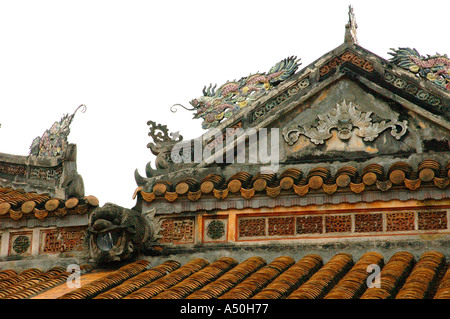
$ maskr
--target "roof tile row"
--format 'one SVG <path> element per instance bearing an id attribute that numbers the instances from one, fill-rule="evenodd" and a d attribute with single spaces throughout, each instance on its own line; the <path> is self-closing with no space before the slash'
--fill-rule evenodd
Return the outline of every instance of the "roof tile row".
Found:
<path id="1" fill-rule="evenodd" d="M 9 218 L 16 220 L 33 216 L 39 219 L 44 219 L 50 214 L 55 216 L 62 217 L 68 214 L 84 214 L 88 212 L 90 208 L 98 206 L 100 201 L 94 196 L 90 195 L 83 198 L 71 198 L 67 200 L 63 200 L 58 198 L 52 198 L 47 194 L 38 194 L 34 192 L 25 192 L 25 190 L 0 187 L 0 218 Z"/>
<path id="2" fill-rule="evenodd" d="M 158 198 L 163 198 L 171 202 L 184 195 L 191 201 L 196 201 L 204 195 L 211 195 L 219 199 L 223 199 L 234 193 L 248 199 L 252 197 L 258 192 L 262 192 L 272 197 L 277 197 L 282 191 L 295 193 L 302 196 L 311 191 L 322 191 L 327 194 L 332 194 L 340 190 L 349 190 L 355 193 L 360 193 L 366 189 L 387 191 L 394 186 L 403 187 L 410 190 L 415 190 L 422 186 L 445 188 L 450 184 L 450 162 L 443 165 L 434 160 L 429 159 L 421 162 L 415 171 L 407 162 L 396 162 L 387 169 L 378 164 L 368 164 L 360 173 L 355 167 L 347 166 L 339 168 L 333 176 L 329 169 L 324 167 L 316 167 L 310 170 L 307 174 L 296 168 L 287 169 L 279 175 L 272 173 L 260 173 L 254 176 L 247 172 L 240 172 L 235 174 L 227 180 L 220 174 L 211 174 L 200 180 L 190 177 L 174 183 L 167 180 L 158 180 L 149 192 L 145 191 L 140 187 L 135 191 L 135 195 L 140 194 L 145 201 L 150 202 Z"/>
<path id="3" fill-rule="evenodd" d="M 183 265 L 176 261 L 170 260 L 149 269 L 150 263 L 144 259 L 126 265 L 57 298 L 62 299 L 171 299 L 247 299 L 251 298 L 258 299 L 358 299 L 422 299 L 427 298 L 450 299 L 450 272 L 449 265 L 442 252 L 430 251 L 422 254 L 416 264 L 413 254 L 406 252 L 396 252 L 385 265 L 383 256 L 375 252 L 367 252 L 355 263 L 351 254 L 343 253 L 335 254 L 326 264 L 318 254 L 308 254 L 296 262 L 292 257 L 284 256 L 276 258 L 268 264 L 262 257 L 251 257 L 239 263 L 231 257 L 223 257 L 211 263 L 204 258 L 196 258 Z M 26 270 L 19 274 L 12 270 L 0 271 L 0 298 L 29 298 L 63 282 L 69 274 L 58 266 L 46 272 L 33 268 Z M 371 273 L 378 266 L 381 270 L 380 277 L 372 281 Z"/>

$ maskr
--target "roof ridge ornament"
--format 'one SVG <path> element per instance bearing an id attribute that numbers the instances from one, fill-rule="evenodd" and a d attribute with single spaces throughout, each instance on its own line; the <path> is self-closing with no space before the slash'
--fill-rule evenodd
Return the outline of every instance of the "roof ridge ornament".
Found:
<path id="1" fill-rule="evenodd" d="M 347 43 L 355 44 L 359 44 L 359 43 L 357 39 L 357 25 L 354 12 L 353 13 L 353 8 L 350 4 L 349 7 L 349 13 L 348 11 L 349 20 L 347 24 L 345 26 L 345 37 L 344 42 Z"/>
<path id="2" fill-rule="evenodd" d="M 189 111 L 195 111 L 194 119 L 203 118 L 202 129 L 209 129 L 218 126 L 221 121 L 234 115 L 253 101 L 265 94 L 284 81 L 288 80 L 296 71 L 301 64 L 295 55 L 282 60 L 276 64 L 267 72 L 258 72 L 242 78 L 239 80 L 228 81 L 219 87 L 211 84 L 207 87 L 202 88 L 203 96 L 190 101 L 192 108 L 190 109 L 180 104 L 176 104 L 171 107 L 172 112 L 176 112 L 175 106 L 180 106 Z"/>
<path id="3" fill-rule="evenodd" d="M 438 53 L 432 55 L 422 56 L 414 47 L 413 49 L 406 47 L 401 47 L 397 49 L 390 48 L 392 52 L 387 52 L 393 57 L 389 60 L 396 65 L 417 75 L 417 76 L 427 80 L 433 83 L 439 87 L 446 90 L 450 90 L 450 60 L 446 53 L 442 55 Z"/>
<path id="4" fill-rule="evenodd" d="M 36 137 L 33 141 L 30 147 L 29 155 L 33 156 L 46 157 L 54 157 L 63 155 L 67 149 L 68 143 L 67 137 L 70 133 L 70 125 L 72 122 L 77 111 L 81 108 L 81 112 L 84 113 L 87 109 L 86 105 L 82 104 L 77 107 L 77 108 L 72 115 L 67 114 L 63 115 L 63 116 L 59 122 L 54 122 L 50 129 L 47 129 L 41 137 Z"/>

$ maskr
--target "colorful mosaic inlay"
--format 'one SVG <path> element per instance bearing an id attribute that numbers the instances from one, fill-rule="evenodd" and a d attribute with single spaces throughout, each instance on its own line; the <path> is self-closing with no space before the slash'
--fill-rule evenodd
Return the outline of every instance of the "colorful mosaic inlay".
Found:
<path id="1" fill-rule="evenodd" d="M 223 119 L 228 118 L 235 114 L 250 103 L 269 91 L 282 82 L 286 80 L 294 74 L 300 64 L 296 57 L 288 57 L 275 65 L 266 73 L 257 73 L 244 77 L 237 81 L 230 81 L 222 85 L 216 90 L 216 86 L 210 85 L 208 88 L 204 87 L 202 96 L 193 100 L 189 103 L 194 107 L 191 110 L 195 111 L 194 118 L 203 118 L 202 129 L 208 129 L 217 126 Z"/>
<path id="2" fill-rule="evenodd" d="M 391 62 L 403 68 L 412 72 L 446 90 L 450 90 L 450 60 L 446 54 L 442 55 L 436 53 L 434 56 L 427 55 L 427 57 L 420 55 L 416 49 L 406 48 L 401 48 L 397 49 L 390 49 L 394 52 L 388 52 L 392 55 Z"/>

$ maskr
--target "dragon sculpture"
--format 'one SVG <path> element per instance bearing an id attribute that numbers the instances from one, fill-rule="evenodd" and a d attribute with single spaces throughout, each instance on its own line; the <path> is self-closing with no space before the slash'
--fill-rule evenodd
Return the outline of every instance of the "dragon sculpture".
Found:
<path id="1" fill-rule="evenodd" d="M 112 203 L 107 203 L 102 207 L 97 207 L 90 217 L 88 231 L 88 242 L 91 261 L 101 263 L 106 263 L 116 261 L 122 261 L 131 259 L 142 252 L 151 250 L 152 245 L 160 235 L 156 235 L 161 229 L 162 220 L 155 218 L 156 209 L 146 213 L 142 213 L 133 209 L 127 209 Z"/>
<path id="2" fill-rule="evenodd" d="M 203 88 L 203 96 L 189 101 L 193 108 L 187 110 L 196 111 L 194 119 L 203 118 L 202 128 L 207 129 L 215 127 L 225 118 L 228 118 L 235 114 L 245 107 L 252 101 L 256 99 L 293 75 L 300 65 L 299 60 L 294 56 L 284 59 L 271 68 L 268 72 L 252 74 L 237 81 L 228 81 L 216 90 L 217 85 L 206 87 Z"/>
<path id="3" fill-rule="evenodd" d="M 30 147 L 29 155 L 36 156 L 45 157 L 54 157 L 59 156 L 64 154 L 67 149 L 68 143 L 67 138 L 70 132 L 70 125 L 72 122 L 77 111 L 82 108 L 81 112 L 85 112 L 87 107 L 83 104 L 78 107 L 72 115 L 66 114 L 62 117 L 60 121 L 53 124 L 50 129 L 47 129 L 41 137 L 36 137 L 33 141 Z"/>
<path id="4" fill-rule="evenodd" d="M 393 56 L 390 61 L 397 65 L 414 73 L 434 83 L 443 89 L 450 90 L 450 60 L 446 54 L 442 55 L 437 53 L 433 56 L 427 55 L 427 57 L 421 56 L 416 49 L 406 48 L 400 48 L 396 50 L 391 48 L 392 52 L 388 53 Z"/>

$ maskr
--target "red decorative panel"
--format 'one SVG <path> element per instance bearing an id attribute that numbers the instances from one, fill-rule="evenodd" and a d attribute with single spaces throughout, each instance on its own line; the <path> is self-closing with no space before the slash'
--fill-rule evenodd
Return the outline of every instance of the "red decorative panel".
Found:
<path id="1" fill-rule="evenodd" d="M 269 236 L 279 236 L 294 235 L 295 227 L 295 221 L 294 217 L 274 217 L 272 218 L 268 218 L 268 232 Z"/>
<path id="2" fill-rule="evenodd" d="M 419 212 L 418 215 L 418 229 L 421 230 L 437 230 L 446 229 L 448 228 L 447 221 L 447 212 L 445 211 L 441 211 L 439 212 Z"/>
<path id="3" fill-rule="evenodd" d="M 325 219 L 325 228 L 327 233 L 334 232 L 351 232 L 351 216 L 349 215 L 332 215 L 330 216 L 326 216 Z"/>
<path id="4" fill-rule="evenodd" d="M 58 253 L 68 251 L 80 251 L 86 249 L 85 245 L 86 233 L 85 229 L 81 227 L 72 227 L 70 228 L 62 228 L 58 229 L 46 230 L 42 231 L 41 242 L 41 253 Z"/>
<path id="5" fill-rule="evenodd" d="M 413 212 L 396 212 L 394 213 L 387 213 L 386 215 L 387 231 L 403 231 L 414 230 L 415 221 L 414 214 Z"/>
<path id="6" fill-rule="evenodd" d="M 163 221 L 161 227 L 163 228 L 159 234 L 163 236 L 159 240 L 160 243 L 178 243 L 182 244 L 187 243 L 194 243 L 194 237 L 195 223 L 193 218 L 179 219 L 172 218 L 168 218 Z"/>
<path id="7" fill-rule="evenodd" d="M 356 214 L 355 217 L 355 232 L 382 232 L 383 230 L 383 218 L 382 214 L 378 213 L 379 214 Z"/>
<path id="8" fill-rule="evenodd" d="M 323 231 L 323 217 L 321 216 L 300 216 L 302 217 L 297 217 L 296 222 L 297 222 L 297 226 L 296 230 L 297 234 L 309 234 L 322 233 Z"/>
<path id="9" fill-rule="evenodd" d="M 243 218 L 239 219 L 238 233 L 239 237 L 247 237 L 266 236 L 265 225 L 265 218 Z"/>
<path id="10" fill-rule="evenodd" d="M 349 62 L 362 69 L 368 72 L 372 72 L 374 70 L 373 63 L 361 57 L 350 51 L 345 51 L 341 56 L 333 58 L 319 69 L 320 77 L 324 76 L 345 62 Z"/>

